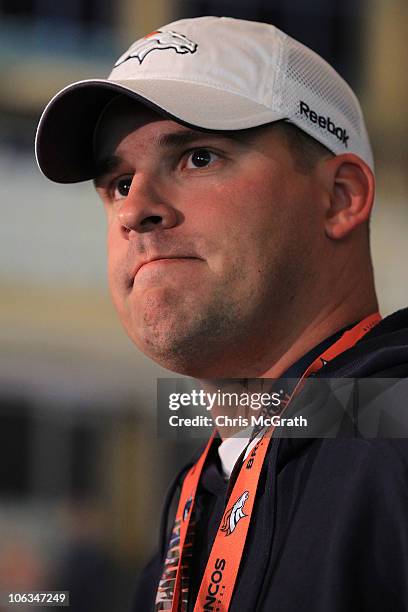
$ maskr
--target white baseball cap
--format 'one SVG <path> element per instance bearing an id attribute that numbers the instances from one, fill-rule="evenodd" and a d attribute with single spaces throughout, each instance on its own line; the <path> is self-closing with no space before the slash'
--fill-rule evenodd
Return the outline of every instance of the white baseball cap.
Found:
<path id="1" fill-rule="evenodd" d="M 45 108 L 38 125 L 35 148 L 38 165 L 46 177 L 61 184 L 93 179 L 94 175 L 93 139 L 95 128 L 103 110 L 118 93 L 126 94 L 181 124 L 212 131 L 241 130 L 285 119 L 297 126 L 336 154 L 351 152 L 359 156 L 373 169 L 373 156 L 360 104 L 352 89 L 329 64 L 316 53 L 270 24 L 223 17 L 201 17 L 181 20 L 166 25 L 138 40 L 119 58 L 107 79 L 92 79 L 75 82 L 58 92 Z"/>

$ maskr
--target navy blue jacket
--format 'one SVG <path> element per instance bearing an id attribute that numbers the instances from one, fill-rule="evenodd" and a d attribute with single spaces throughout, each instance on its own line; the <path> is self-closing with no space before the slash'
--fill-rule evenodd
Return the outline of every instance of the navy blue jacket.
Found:
<path id="1" fill-rule="evenodd" d="M 364 439 L 352 427 L 348 433 L 334 439 L 312 438 L 272 438 L 262 471 L 253 515 L 230 608 L 232 612 L 270 611 L 275 612 L 408 612 L 408 438 Z M 317 376 L 324 377 L 406 378 L 408 374 L 408 308 L 386 318 L 353 347 L 329 363 Z M 191 592 L 189 610 L 193 610 L 194 602 L 215 534 L 227 502 L 225 485 L 215 447 L 205 467 L 197 497 L 197 518 L 200 528 L 196 536 L 191 573 Z M 160 551 L 145 569 L 139 579 L 134 598 L 133 612 L 153 610 L 156 591 L 161 574 L 172 520 L 168 515 L 171 502 L 175 498 L 190 463 L 180 473 L 170 489 L 163 514 Z"/>

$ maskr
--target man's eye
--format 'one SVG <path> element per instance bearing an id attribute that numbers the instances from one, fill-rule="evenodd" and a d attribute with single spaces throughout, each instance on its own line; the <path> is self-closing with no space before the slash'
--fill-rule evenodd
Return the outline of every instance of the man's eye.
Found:
<path id="1" fill-rule="evenodd" d="M 132 180 L 132 176 L 127 176 L 119 179 L 115 182 L 114 189 L 114 200 L 122 199 L 127 197 L 131 186 Z"/>
<path id="2" fill-rule="evenodd" d="M 190 153 L 187 159 L 186 167 L 190 169 L 193 168 L 203 168 L 208 166 L 219 158 L 219 156 L 211 151 L 207 149 L 197 149 Z"/>

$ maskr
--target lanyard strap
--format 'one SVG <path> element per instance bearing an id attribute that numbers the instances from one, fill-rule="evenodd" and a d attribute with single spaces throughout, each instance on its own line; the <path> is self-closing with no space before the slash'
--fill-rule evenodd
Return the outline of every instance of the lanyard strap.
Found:
<path id="1" fill-rule="evenodd" d="M 178 612 L 182 607 L 182 601 L 180 596 L 183 590 L 182 579 L 182 557 L 186 550 L 187 543 L 186 538 L 194 503 L 196 492 L 203 467 L 209 451 L 215 437 L 215 431 L 214 431 L 198 461 L 192 466 L 184 479 L 168 550 L 156 598 L 155 607 L 157 611 L 170 609 L 170 602 L 172 602 L 171 607 L 171 612 Z"/>
<path id="2" fill-rule="evenodd" d="M 216 535 L 202 580 L 193 612 L 202 612 L 208 610 L 226 612 L 229 608 L 249 528 L 261 471 L 274 428 L 270 427 L 262 436 L 244 461 L 229 498 L 229 502 Z M 198 461 L 190 470 L 184 480 L 169 548 L 169 552 L 166 561 L 156 600 L 156 610 L 170 609 L 171 600 L 171 612 L 178 612 L 184 607 L 181 598 L 182 591 L 186 591 L 182 584 L 182 561 L 186 546 L 191 546 L 192 542 L 186 542 L 186 536 L 192 514 L 197 489 L 204 464 L 215 436 L 214 432 Z M 305 378 L 315 373 L 327 363 L 346 350 L 350 348 L 382 319 L 378 312 L 367 317 L 344 334 L 308 367 L 299 381 L 290 399 L 301 390 Z"/>
<path id="3" fill-rule="evenodd" d="M 327 349 L 317 358 L 313 362 L 306 370 L 298 382 L 293 392 L 290 397 L 291 400 L 294 395 L 298 393 L 303 386 L 307 377 L 312 376 L 329 362 L 339 355 L 355 345 L 361 338 L 380 322 L 382 317 L 379 312 L 377 312 L 368 316 L 349 330 L 344 333 L 338 340 Z"/>

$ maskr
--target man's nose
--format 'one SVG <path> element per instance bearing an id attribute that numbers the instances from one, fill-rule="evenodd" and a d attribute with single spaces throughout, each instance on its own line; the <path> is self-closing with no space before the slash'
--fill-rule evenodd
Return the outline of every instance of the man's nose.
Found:
<path id="1" fill-rule="evenodd" d="M 127 197 L 123 199 L 120 209 L 118 213 L 118 218 L 124 233 L 128 235 L 133 231 L 139 233 L 151 231 L 156 228 L 167 229 L 176 225 L 178 217 L 177 212 L 164 193 L 163 185 L 161 185 L 152 177 L 149 178 L 141 175 L 134 175 Z"/>

